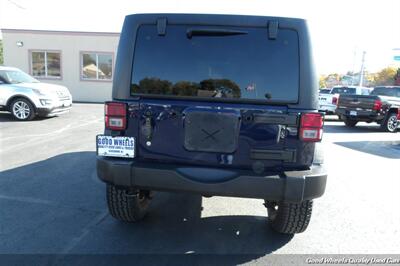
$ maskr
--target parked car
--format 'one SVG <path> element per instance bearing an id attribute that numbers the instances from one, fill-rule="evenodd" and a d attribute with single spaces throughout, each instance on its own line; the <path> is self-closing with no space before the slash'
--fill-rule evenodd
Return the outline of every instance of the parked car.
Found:
<path id="1" fill-rule="evenodd" d="M 320 88 L 319 91 L 320 94 L 330 94 L 330 93 L 332 89 L 330 88 Z"/>
<path id="2" fill-rule="evenodd" d="M 372 88 L 365 87 L 359 86 L 336 86 L 332 88 L 331 93 L 331 94 L 346 95 L 368 95 L 371 93 L 372 89 Z"/>
<path id="3" fill-rule="evenodd" d="M 319 102 L 319 106 L 318 110 L 327 114 L 333 114 L 335 113 L 338 96 L 338 94 L 331 94 L 332 89 L 324 89 L 319 91 L 319 96 L 318 100 Z"/>
<path id="4" fill-rule="evenodd" d="M 323 115 L 317 111 L 318 88 L 312 60 L 309 36 L 306 22 L 300 19 L 250 16 L 174 14 L 144 14 L 126 16 L 120 39 L 113 82 L 112 101 L 105 103 L 105 133 L 97 136 L 97 173 L 99 178 L 107 184 L 106 192 L 109 211 L 116 219 L 128 222 L 140 221 L 145 215 L 152 197 L 152 191 L 183 191 L 208 196 L 227 196 L 264 199 L 270 223 L 276 231 L 290 234 L 303 232 L 310 222 L 313 200 L 324 193 L 327 176 L 319 143 L 322 137 Z"/>
<path id="5" fill-rule="evenodd" d="M 370 88 L 358 86 L 335 86 L 328 92 L 330 93 L 321 93 L 320 91 L 319 98 L 319 111 L 324 112 L 327 114 L 334 114 L 336 113 L 337 103 L 340 96 L 341 95 L 350 95 L 348 94 L 355 95 L 369 95 L 369 94 L 372 89 Z"/>
<path id="6" fill-rule="evenodd" d="M 358 122 L 362 121 L 370 123 L 372 122 L 376 122 L 381 125 L 381 127 L 384 131 L 395 132 L 399 125 L 400 115 L 400 87 L 383 86 L 374 88 L 370 95 L 345 95 L 340 97 L 337 112 L 340 117 L 348 127 L 354 127 Z"/>
<path id="7" fill-rule="evenodd" d="M 0 110 L 9 111 L 16 120 L 31 120 L 36 116 L 53 116 L 68 112 L 71 108 L 72 104 L 72 96 L 66 87 L 58 85 L 39 82 L 39 81 L 27 74 L 17 68 L 0 66 Z"/>

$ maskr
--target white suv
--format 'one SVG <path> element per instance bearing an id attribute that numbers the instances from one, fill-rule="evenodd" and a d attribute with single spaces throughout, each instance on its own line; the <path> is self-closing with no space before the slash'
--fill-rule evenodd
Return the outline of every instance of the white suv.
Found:
<path id="1" fill-rule="evenodd" d="M 72 104 L 72 97 L 69 91 L 66 87 L 54 84 L 42 83 L 17 68 L 0 66 L 0 110 L 5 110 L 11 112 L 14 117 L 18 120 L 32 120 L 36 115 L 41 116 L 52 116 L 68 112 L 71 108 Z"/>

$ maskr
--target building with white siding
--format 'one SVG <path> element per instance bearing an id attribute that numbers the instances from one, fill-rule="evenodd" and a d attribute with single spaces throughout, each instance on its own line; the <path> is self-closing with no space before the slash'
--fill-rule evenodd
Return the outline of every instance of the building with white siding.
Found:
<path id="1" fill-rule="evenodd" d="M 2 29 L 4 52 L 4 65 L 16 67 L 28 73 L 43 82 L 60 84 L 68 87 L 73 97 L 74 101 L 97 102 L 102 102 L 111 99 L 112 80 L 117 49 L 119 38 L 119 33 L 99 32 L 44 31 L 40 30 Z"/>

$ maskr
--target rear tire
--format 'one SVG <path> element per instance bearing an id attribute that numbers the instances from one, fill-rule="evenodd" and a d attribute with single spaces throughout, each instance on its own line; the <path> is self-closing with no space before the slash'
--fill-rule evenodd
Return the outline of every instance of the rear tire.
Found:
<path id="1" fill-rule="evenodd" d="M 304 232 L 308 226 L 311 218 L 313 203 L 311 200 L 307 200 L 300 203 L 284 203 L 286 202 L 274 203 L 266 202 L 266 207 L 267 207 L 269 223 L 272 229 L 280 233 L 287 234 L 294 234 Z"/>
<path id="2" fill-rule="evenodd" d="M 399 122 L 399 121 L 397 118 L 397 114 L 395 113 L 389 113 L 387 117 L 381 125 L 382 130 L 388 132 L 395 133 L 397 129 Z"/>
<path id="3" fill-rule="evenodd" d="M 109 211 L 112 216 L 117 219 L 126 222 L 135 222 L 141 220 L 145 217 L 149 205 L 151 201 L 150 195 L 150 191 L 131 191 L 124 189 L 118 188 L 113 185 L 107 184 L 107 202 Z"/>
<path id="4" fill-rule="evenodd" d="M 355 127 L 358 122 L 358 121 L 353 120 L 346 118 L 345 117 L 344 122 L 347 127 Z"/>
<path id="5" fill-rule="evenodd" d="M 23 98 L 17 98 L 11 102 L 9 110 L 15 119 L 19 120 L 20 121 L 27 121 L 32 120 L 35 116 L 35 109 L 32 103 L 29 101 Z"/>

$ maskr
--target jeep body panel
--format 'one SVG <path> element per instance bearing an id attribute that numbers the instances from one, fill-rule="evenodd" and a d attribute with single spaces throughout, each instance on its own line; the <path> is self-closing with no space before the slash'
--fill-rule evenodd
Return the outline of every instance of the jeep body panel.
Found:
<path id="1" fill-rule="evenodd" d="M 126 104 L 126 124 L 123 130 L 112 130 L 106 127 L 104 135 L 134 137 L 136 144 L 135 157 L 130 159 L 97 157 L 97 171 L 100 179 L 110 184 L 123 187 L 153 190 L 184 191 L 209 195 L 234 196 L 293 202 L 299 202 L 321 196 L 324 192 L 327 174 L 316 142 L 307 142 L 300 138 L 301 124 L 304 113 L 318 114 L 318 85 L 312 57 L 310 39 L 306 23 L 303 19 L 271 17 L 224 15 L 174 14 L 138 14 L 126 16 L 120 38 L 114 74 L 112 95 L 113 101 Z M 299 75 L 292 76 L 281 76 L 282 79 L 295 79 L 295 96 L 282 100 L 252 98 L 206 97 L 206 92 L 196 92 L 199 97 L 170 95 L 172 93 L 137 93 L 136 89 L 138 82 L 134 82 L 135 76 L 135 55 L 140 52 L 138 44 L 143 36 L 137 32 L 150 25 L 153 36 L 147 36 L 148 40 L 161 39 L 168 34 L 173 27 L 187 26 L 187 40 L 191 39 L 190 30 L 197 27 L 206 27 L 208 35 L 215 27 L 224 28 L 229 36 L 248 29 L 249 35 L 260 29 L 265 30 L 265 38 L 273 42 L 279 41 L 283 46 L 288 44 L 279 38 L 285 30 L 296 32 L 296 52 L 293 58 Z M 159 46 L 160 51 L 168 53 L 171 46 Z M 322 121 L 317 135 L 320 141 L 322 130 Z M 154 80 L 164 83 L 160 77 L 156 76 Z M 149 70 L 154 62 L 149 61 Z M 169 68 L 175 69 L 172 61 Z M 218 93 L 225 93 L 222 88 Z"/>

